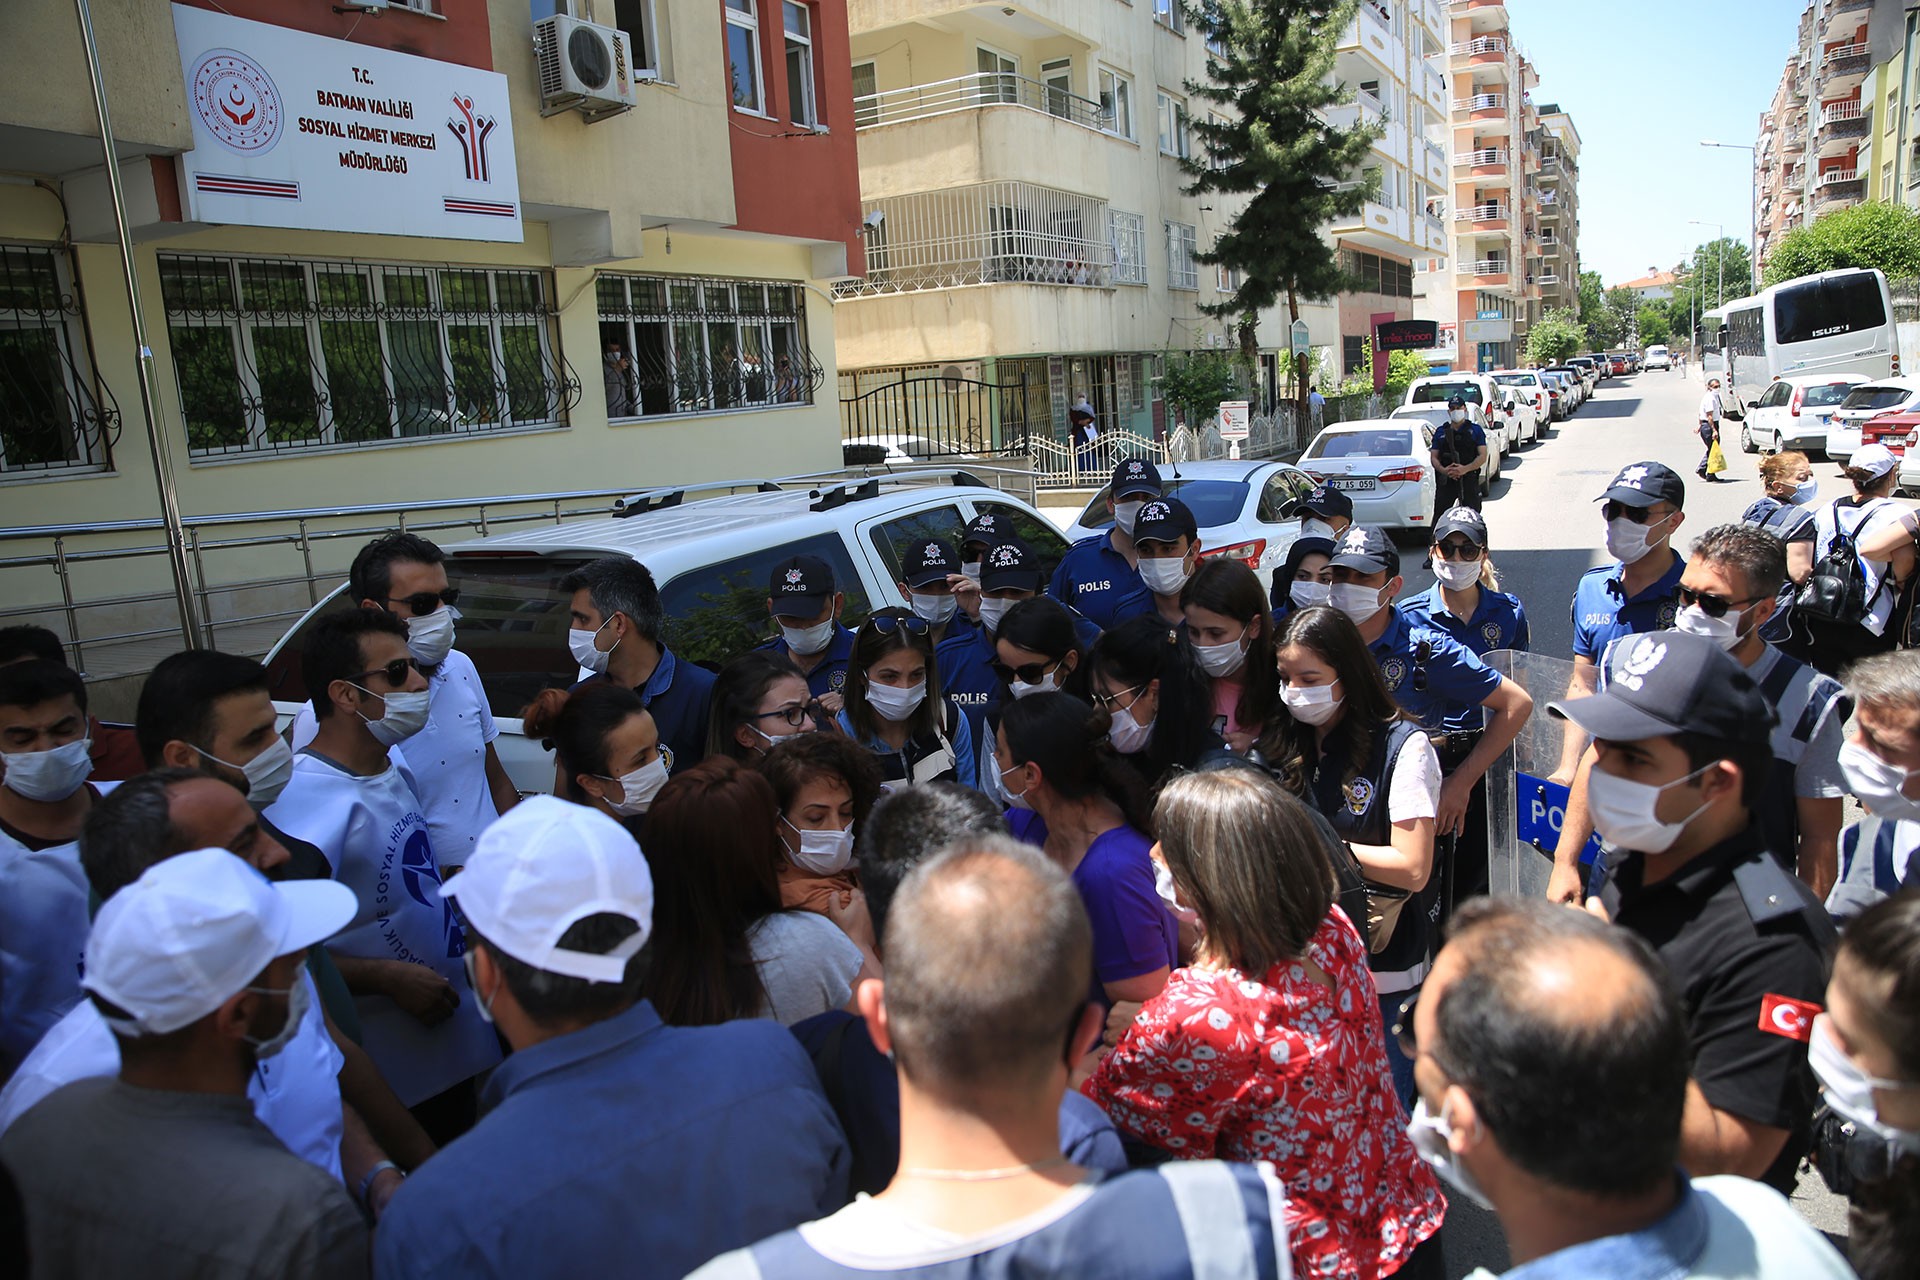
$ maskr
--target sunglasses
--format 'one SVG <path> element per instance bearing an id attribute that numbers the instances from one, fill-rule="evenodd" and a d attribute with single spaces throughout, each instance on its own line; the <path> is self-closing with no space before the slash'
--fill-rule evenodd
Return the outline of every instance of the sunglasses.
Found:
<path id="1" fill-rule="evenodd" d="M 383 676 L 390 685 L 397 687 L 405 683 L 410 669 L 417 670 L 419 666 L 409 657 L 396 659 L 380 667 L 358 673 L 351 678 L 351 682 L 361 681 L 376 675 Z"/>
<path id="2" fill-rule="evenodd" d="M 450 587 L 438 592 L 426 591 L 414 593 L 405 597 L 387 599 L 386 604 L 405 603 L 413 615 L 422 616 L 436 612 L 442 605 L 451 606 L 456 604 L 461 594 L 460 588 Z"/>
<path id="3" fill-rule="evenodd" d="M 909 635 L 922 636 L 929 634 L 932 626 L 925 620 L 915 615 L 876 614 L 869 617 L 868 622 L 877 633 L 884 635 L 891 635 L 903 630 Z"/>
<path id="4" fill-rule="evenodd" d="M 1443 559 L 1470 562 L 1478 561 L 1483 553 L 1483 548 L 1466 541 L 1447 541 L 1436 545 Z"/>
<path id="5" fill-rule="evenodd" d="M 1001 681 L 1010 683 L 1017 679 L 1024 684 L 1037 684 L 1044 680 L 1050 672 L 1064 661 L 1064 657 L 1053 661 L 1027 664 L 1017 667 L 1012 667 L 996 659 L 989 663 L 990 668 Z"/>
<path id="6" fill-rule="evenodd" d="M 1673 513 L 1669 512 L 1656 516 L 1651 507 L 1640 508 L 1611 500 L 1602 505 L 1603 519 L 1610 521 L 1621 517 L 1637 524 L 1645 525 L 1666 519 Z"/>
<path id="7" fill-rule="evenodd" d="M 806 724 L 817 708 L 818 703 L 811 702 L 764 713 L 758 713 L 752 718 L 757 719 L 779 718 L 790 727 L 798 728 Z"/>
<path id="8" fill-rule="evenodd" d="M 1716 619 L 1724 617 L 1730 610 L 1764 597 L 1753 597 L 1737 600 L 1732 600 L 1708 593 L 1698 591 L 1679 585 L 1675 591 L 1680 604 L 1685 607 L 1699 607 L 1708 617 Z"/>
<path id="9" fill-rule="evenodd" d="M 1091 695 L 1092 702 L 1101 709 L 1110 711 L 1120 704 L 1120 699 L 1136 696 L 1143 690 L 1145 686 L 1136 686 L 1108 694 L 1095 693 Z M 1133 702 L 1129 701 L 1126 705 L 1131 706 Z"/>

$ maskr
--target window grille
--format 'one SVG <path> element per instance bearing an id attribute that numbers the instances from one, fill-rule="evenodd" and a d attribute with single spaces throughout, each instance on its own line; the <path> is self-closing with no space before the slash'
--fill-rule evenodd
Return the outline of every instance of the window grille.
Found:
<path id="1" fill-rule="evenodd" d="M 82 306 L 60 254 L 47 247 L 0 244 L 0 475 L 103 468 L 122 421 L 112 395 L 93 376 L 87 355 Z"/>
<path id="2" fill-rule="evenodd" d="M 610 418 L 641 418 L 722 410 L 769 408 L 810 402 L 824 380 L 824 368 L 810 355 L 802 285 L 788 281 L 602 274 L 596 283 L 602 345 L 601 355 Z"/>

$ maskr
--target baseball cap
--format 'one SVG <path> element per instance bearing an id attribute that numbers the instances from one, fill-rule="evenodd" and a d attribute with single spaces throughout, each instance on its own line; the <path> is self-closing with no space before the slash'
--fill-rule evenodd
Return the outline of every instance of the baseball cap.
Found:
<path id="1" fill-rule="evenodd" d="M 1465 537 L 1476 546 L 1483 547 L 1488 546 L 1488 532 L 1485 520 L 1479 512 L 1465 506 L 1455 506 L 1442 513 L 1433 526 L 1433 540 L 1436 544 L 1451 534 L 1458 534 Z"/>
<path id="2" fill-rule="evenodd" d="M 1344 492 L 1322 483 L 1297 500 L 1296 512 L 1309 512 L 1324 516 L 1339 516 L 1351 519 L 1353 510 L 1352 499 Z"/>
<path id="3" fill-rule="evenodd" d="M 1608 488 L 1596 501 L 1617 501 L 1632 507 L 1645 508 L 1665 500 L 1680 509 L 1684 504 L 1684 482 L 1678 474 L 1663 464 L 1651 460 L 1631 464 L 1621 469 Z"/>
<path id="4" fill-rule="evenodd" d="M 931 539 L 911 544 L 902 557 L 902 579 L 910 587 L 918 587 L 937 582 L 945 582 L 947 576 L 960 572 L 958 555 L 950 545 L 941 540 Z"/>
<path id="5" fill-rule="evenodd" d="M 1147 541 L 1174 543 L 1182 537 L 1197 538 L 1197 523 L 1191 510 L 1182 502 L 1177 499 L 1156 498 L 1145 502 L 1136 517 L 1132 537 L 1136 543 Z"/>
<path id="6" fill-rule="evenodd" d="M 835 593 L 835 581 L 832 569 L 823 559 L 808 555 L 797 555 L 779 562 L 771 573 L 769 590 L 774 616 L 811 618 L 824 610 Z"/>
<path id="7" fill-rule="evenodd" d="M 1603 656 L 1604 689 L 1592 696 L 1549 703 L 1549 713 L 1575 723 L 1598 739 L 1628 742 L 1688 732 L 1723 741 L 1766 741 L 1777 718 L 1753 678 L 1711 638 L 1670 630 L 1624 637 L 1611 644 Z"/>
<path id="8" fill-rule="evenodd" d="M 1860 469 L 1866 471 L 1875 479 L 1883 477 L 1898 464 L 1898 460 L 1885 445 L 1874 443 L 1860 448 L 1851 456 L 1846 465 L 1848 470 Z"/>
<path id="9" fill-rule="evenodd" d="M 353 890 L 329 879 L 271 883 L 248 863 L 224 849 L 208 848 L 166 858 L 108 899 L 96 917 L 86 945 L 84 989 L 128 1015 L 106 1020 L 122 1036 L 162 1035 L 177 1031 L 208 1015 L 258 979 L 270 962 L 327 939 L 351 922 L 360 908 Z"/>
<path id="10" fill-rule="evenodd" d="M 654 892 L 650 869 L 636 841 L 619 822 L 598 810 L 548 796 L 532 796 L 484 828 L 462 870 L 446 880 L 442 896 L 455 901 L 467 922 L 487 943 L 536 970 L 601 983 L 623 982 L 628 960 L 641 949 L 651 934 Z M 634 920 L 639 929 L 604 955 L 561 948 L 560 940 L 580 919 L 608 913 Z"/>
<path id="11" fill-rule="evenodd" d="M 986 553 L 982 563 L 980 587 L 983 592 L 1011 588 L 1039 591 L 1044 588 L 1043 574 L 1039 561 L 1024 543 L 1010 539 L 992 546 Z"/>
<path id="12" fill-rule="evenodd" d="M 989 512 L 976 515 L 964 528 L 960 542 L 962 549 L 970 544 L 991 546 L 1015 535 L 1012 525 L 1006 517 Z"/>
<path id="13" fill-rule="evenodd" d="M 1397 550 L 1386 534 L 1377 528 L 1355 525 L 1345 530 L 1337 541 L 1329 566 L 1346 568 L 1367 574 L 1385 572 L 1391 577 L 1400 574 L 1400 560 Z"/>
<path id="14" fill-rule="evenodd" d="M 1113 500 L 1118 501 L 1126 496 L 1137 494 L 1158 496 L 1163 490 L 1162 480 L 1155 465 L 1149 460 L 1141 457 L 1130 457 L 1121 460 L 1116 466 L 1110 482 L 1110 493 Z"/>

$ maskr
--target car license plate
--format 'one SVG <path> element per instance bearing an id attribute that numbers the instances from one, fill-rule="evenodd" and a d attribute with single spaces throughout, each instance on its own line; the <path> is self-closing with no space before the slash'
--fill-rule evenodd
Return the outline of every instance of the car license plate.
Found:
<path id="1" fill-rule="evenodd" d="M 1356 491 L 1370 491 L 1376 489 L 1376 480 L 1372 477 L 1338 477 L 1330 480 L 1331 487 L 1341 490 Z"/>

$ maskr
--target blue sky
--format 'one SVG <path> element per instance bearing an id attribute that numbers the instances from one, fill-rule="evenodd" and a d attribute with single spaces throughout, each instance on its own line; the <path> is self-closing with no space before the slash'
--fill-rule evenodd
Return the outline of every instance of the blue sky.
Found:
<path id="1" fill-rule="evenodd" d="M 1579 255 L 1584 270 L 1598 270 L 1609 287 L 1645 274 L 1651 265 L 1665 270 L 1718 233 L 1712 226 L 1689 226 L 1689 219 L 1725 223 L 1728 237 L 1749 238 L 1751 161 L 1747 152 L 1699 147 L 1701 138 L 1751 145 L 1793 42 L 1804 0 L 1612 0 L 1602 5 L 1576 0 L 1506 0 L 1513 37 L 1539 70 L 1535 104 L 1556 102 L 1570 113 L 1581 138 Z"/>

